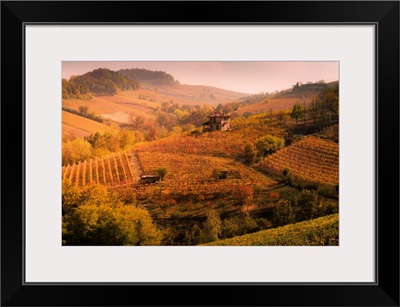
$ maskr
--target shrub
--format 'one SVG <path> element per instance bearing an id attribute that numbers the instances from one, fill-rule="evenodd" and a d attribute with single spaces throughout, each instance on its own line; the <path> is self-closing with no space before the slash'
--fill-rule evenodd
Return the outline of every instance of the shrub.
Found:
<path id="1" fill-rule="evenodd" d="M 231 217 L 227 218 L 222 221 L 222 231 L 221 238 L 228 238 L 249 233 L 256 231 L 260 229 L 260 227 L 256 221 L 252 218 L 248 212 L 244 212 Z"/>
<path id="2" fill-rule="evenodd" d="M 227 179 L 228 175 L 228 171 L 227 170 L 223 170 L 213 169 L 212 177 L 214 177 L 216 179 Z"/>
<path id="3" fill-rule="evenodd" d="M 159 174 L 161 180 L 163 180 L 165 176 L 166 176 L 168 172 L 167 168 L 163 167 L 159 168 L 155 171 Z"/>
<path id="4" fill-rule="evenodd" d="M 292 187 L 286 187 L 280 190 L 279 191 L 281 200 L 282 199 L 287 200 L 291 202 L 292 206 L 295 206 L 297 203 L 297 199 L 299 192 L 298 190 Z"/>
<path id="5" fill-rule="evenodd" d="M 338 196 L 338 194 L 335 188 L 336 187 L 324 186 L 319 186 L 318 188 L 318 192 L 321 196 L 329 198 L 337 198 Z"/>
<path id="6" fill-rule="evenodd" d="M 244 154 L 245 162 L 251 165 L 256 161 L 257 152 L 256 151 L 256 147 L 251 143 L 247 143 L 245 146 L 244 150 Z"/>
<path id="7" fill-rule="evenodd" d="M 295 222 L 295 213 L 292 207 L 292 205 L 290 201 L 286 200 L 280 200 L 275 206 L 273 210 L 272 218 L 272 222 L 275 228 L 276 227 L 281 226 Z"/>
<path id="8" fill-rule="evenodd" d="M 338 213 L 339 210 L 338 203 L 335 201 L 328 199 L 323 202 L 321 207 L 320 208 L 320 216 L 330 215 L 331 214 Z"/>
<path id="9" fill-rule="evenodd" d="M 108 191 L 105 187 L 98 185 L 91 185 L 86 188 L 76 195 L 68 192 L 68 205 L 72 204 L 76 207 L 72 210 L 67 210 L 63 217 L 63 245 L 160 245 L 163 234 L 156 226 L 147 210 L 131 205 L 124 205 L 118 199 L 117 195 Z M 64 191 L 69 188 L 65 187 Z"/>
<path id="10" fill-rule="evenodd" d="M 314 218 L 317 217 L 319 208 L 319 204 L 318 195 L 316 191 L 306 190 L 302 190 L 299 194 L 297 201 L 296 212 L 296 220 L 298 221 L 309 220 Z"/>
<path id="11" fill-rule="evenodd" d="M 271 154 L 284 147 L 285 145 L 285 140 L 282 138 L 271 135 L 266 135 L 260 138 L 259 138 L 256 144 L 256 146 L 260 156 L 266 156 Z"/>
<path id="12" fill-rule="evenodd" d="M 219 239 L 219 238 L 221 234 L 222 226 L 221 228 L 222 223 L 218 213 L 215 209 L 210 209 L 207 213 L 207 217 L 205 222 L 204 222 L 202 231 L 203 233 L 203 238 L 204 242 L 211 242 Z"/>

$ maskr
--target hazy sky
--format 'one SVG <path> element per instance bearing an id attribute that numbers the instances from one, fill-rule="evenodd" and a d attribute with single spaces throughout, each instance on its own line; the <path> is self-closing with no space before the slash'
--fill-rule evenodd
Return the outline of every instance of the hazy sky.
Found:
<path id="1" fill-rule="evenodd" d="M 72 75 L 80 75 L 98 68 L 107 68 L 113 70 L 118 70 L 124 68 L 143 68 L 151 70 L 165 71 L 170 74 L 182 84 L 201 85 L 208 85 L 230 90 L 252 94 L 263 92 L 271 92 L 289 88 L 297 82 L 315 82 L 321 80 L 327 82 L 339 80 L 339 62 L 261 62 L 249 61 L 234 62 L 230 61 L 224 62 L 219 61 L 211 62 L 153 62 L 63 62 L 62 69 L 62 77 L 68 79 Z"/>

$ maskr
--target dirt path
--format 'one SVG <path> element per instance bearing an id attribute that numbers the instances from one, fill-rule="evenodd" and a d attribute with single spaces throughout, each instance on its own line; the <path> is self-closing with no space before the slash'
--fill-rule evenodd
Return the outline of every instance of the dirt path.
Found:
<path id="1" fill-rule="evenodd" d="M 128 157 L 133 173 L 133 178 L 134 182 L 139 182 L 140 180 L 140 176 L 143 172 L 138 159 L 136 155 L 134 154 L 130 154 Z"/>

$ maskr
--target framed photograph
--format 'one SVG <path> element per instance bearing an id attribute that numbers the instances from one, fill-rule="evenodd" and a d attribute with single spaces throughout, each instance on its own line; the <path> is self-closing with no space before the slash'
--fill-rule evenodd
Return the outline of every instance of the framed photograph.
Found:
<path id="1" fill-rule="evenodd" d="M 1 82 L 2 146 L 1 260 L 1 304 L 5 306 L 181 306 L 399 306 L 399 1 L 366 1 L 342 2 L 320 1 L 214 1 L 39 2 L 2 1 L 1 6 L 2 48 Z"/>

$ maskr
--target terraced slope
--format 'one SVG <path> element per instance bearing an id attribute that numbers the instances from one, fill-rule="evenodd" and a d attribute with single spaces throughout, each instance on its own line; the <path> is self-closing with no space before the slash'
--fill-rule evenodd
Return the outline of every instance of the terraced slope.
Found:
<path id="1" fill-rule="evenodd" d="M 262 171 L 282 176 L 285 168 L 297 179 L 312 182 L 320 183 L 332 186 L 337 185 L 339 180 L 339 145 L 331 140 L 326 140 L 312 136 L 303 139 L 287 147 L 282 149 L 266 158 L 257 165 Z"/>

